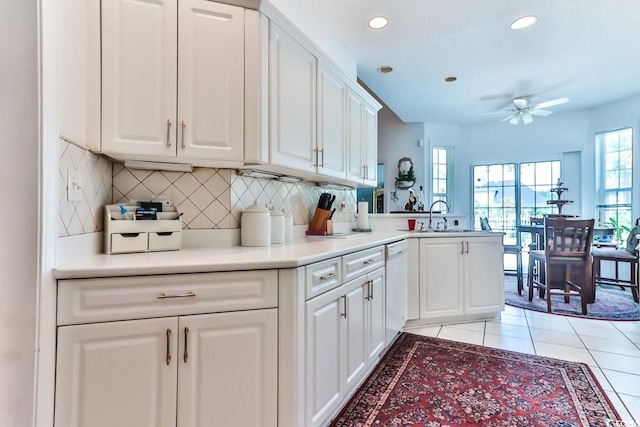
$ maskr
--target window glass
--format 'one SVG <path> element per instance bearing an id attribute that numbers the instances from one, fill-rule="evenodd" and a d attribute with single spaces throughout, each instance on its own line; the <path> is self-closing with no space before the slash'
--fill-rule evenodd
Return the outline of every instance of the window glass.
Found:
<path id="1" fill-rule="evenodd" d="M 625 128 L 602 133 L 596 135 L 596 166 L 599 203 L 596 208 L 597 218 L 599 225 L 620 226 L 621 230 L 619 244 L 625 240 L 628 233 L 627 229 L 632 228 L 632 197 L 633 175 L 632 165 L 633 161 L 632 142 L 632 127 Z"/>

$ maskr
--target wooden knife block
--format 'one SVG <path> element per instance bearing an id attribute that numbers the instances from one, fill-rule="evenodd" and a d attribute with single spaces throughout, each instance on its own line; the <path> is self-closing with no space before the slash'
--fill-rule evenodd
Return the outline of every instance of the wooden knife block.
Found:
<path id="1" fill-rule="evenodd" d="M 319 232 L 325 232 L 328 234 L 333 234 L 333 222 L 329 218 L 331 211 L 319 208 L 316 208 L 314 215 L 309 228 L 310 231 Z"/>

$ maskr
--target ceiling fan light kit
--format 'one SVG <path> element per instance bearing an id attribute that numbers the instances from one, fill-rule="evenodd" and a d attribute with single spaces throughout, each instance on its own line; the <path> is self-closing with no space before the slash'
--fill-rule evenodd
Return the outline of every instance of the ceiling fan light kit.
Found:
<path id="1" fill-rule="evenodd" d="M 513 125 L 518 125 L 521 120 L 524 125 L 527 125 L 533 122 L 533 115 L 538 116 L 545 117 L 553 114 L 553 111 L 542 109 L 544 108 L 551 107 L 569 102 L 569 98 L 563 97 L 532 105 L 530 103 L 530 96 L 523 96 L 512 99 L 512 103 L 515 108 L 499 111 L 490 112 L 484 114 L 508 113 L 508 115 L 499 122 L 507 121 Z"/>

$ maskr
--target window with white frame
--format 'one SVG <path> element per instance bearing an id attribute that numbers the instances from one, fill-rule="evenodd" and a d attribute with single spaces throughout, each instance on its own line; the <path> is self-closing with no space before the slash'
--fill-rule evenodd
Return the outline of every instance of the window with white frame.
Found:
<path id="1" fill-rule="evenodd" d="M 452 151 L 451 147 L 435 146 L 432 149 L 432 156 L 431 173 L 432 177 L 431 181 L 432 201 L 442 200 L 446 202 L 451 206 L 450 190 L 452 186 Z"/>
<path id="2" fill-rule="evenodd" d="M 598 194 L 598 203 L 596 211 L 598 221 L 600 225 L 607 225 L 616 227 L 622 226 L 621 240 L 625 241 L 627 232 L 623 227 L 632 228 L 632 195 L 633 175 L 632 164 L 633 160 L 632 127 L 623 128 L 596 134 L 596 171 Z"/>

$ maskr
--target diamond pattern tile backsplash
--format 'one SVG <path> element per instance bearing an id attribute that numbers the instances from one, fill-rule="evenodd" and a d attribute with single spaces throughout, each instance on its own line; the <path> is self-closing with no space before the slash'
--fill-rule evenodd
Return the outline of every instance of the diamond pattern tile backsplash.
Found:
<path id="1" fill-rule="evenodd" d="M 103 231 L 102 207 L 106 204 L 120 204 L 135 200 L 168 199 L 182 214 L 184 229 L 231 229 L 240 227 L 242 211 L 255 202 L 278 210 L 283 209 L 292 212 L 295 225 L 309 224 L 321 192 L 329 192 L 337 196 L 334 205 L 336 211 L 333 217 L 335 222 L 350 222 L 355 220 L 354 214 L 357 210 L 355 190 L 325 189 L 309 182 L 291 183 L 236 175 L 235 170 L 206 168 L 194 168 L 193 173 L 135 170 L 126 168 L 121 164 L 111 162 L 61 139 L 59 169 L 59 237 Z M 89 178 L 83 191 L 85 200 L 78 202 L 68 202 L 66 198 L 67 188 L 67 171 L 71 167 Z"/>
<path id="2" fill-rule="evenodd" d="M 110 203 L 112 198 L 112 166 L 111 162 L 61 138 L 58 144 L 58 178 L 57 182 L 58 192 L 58 236 L 62 237 L 74 235 L 93 233 L 103 230 L 103 206 Z M 72 202 L 67 200 L 68 176 L 68 171 L 76 171 L 81 178 L 81 183 L 84 184 L 81 189 L 81 200 Z"/>

